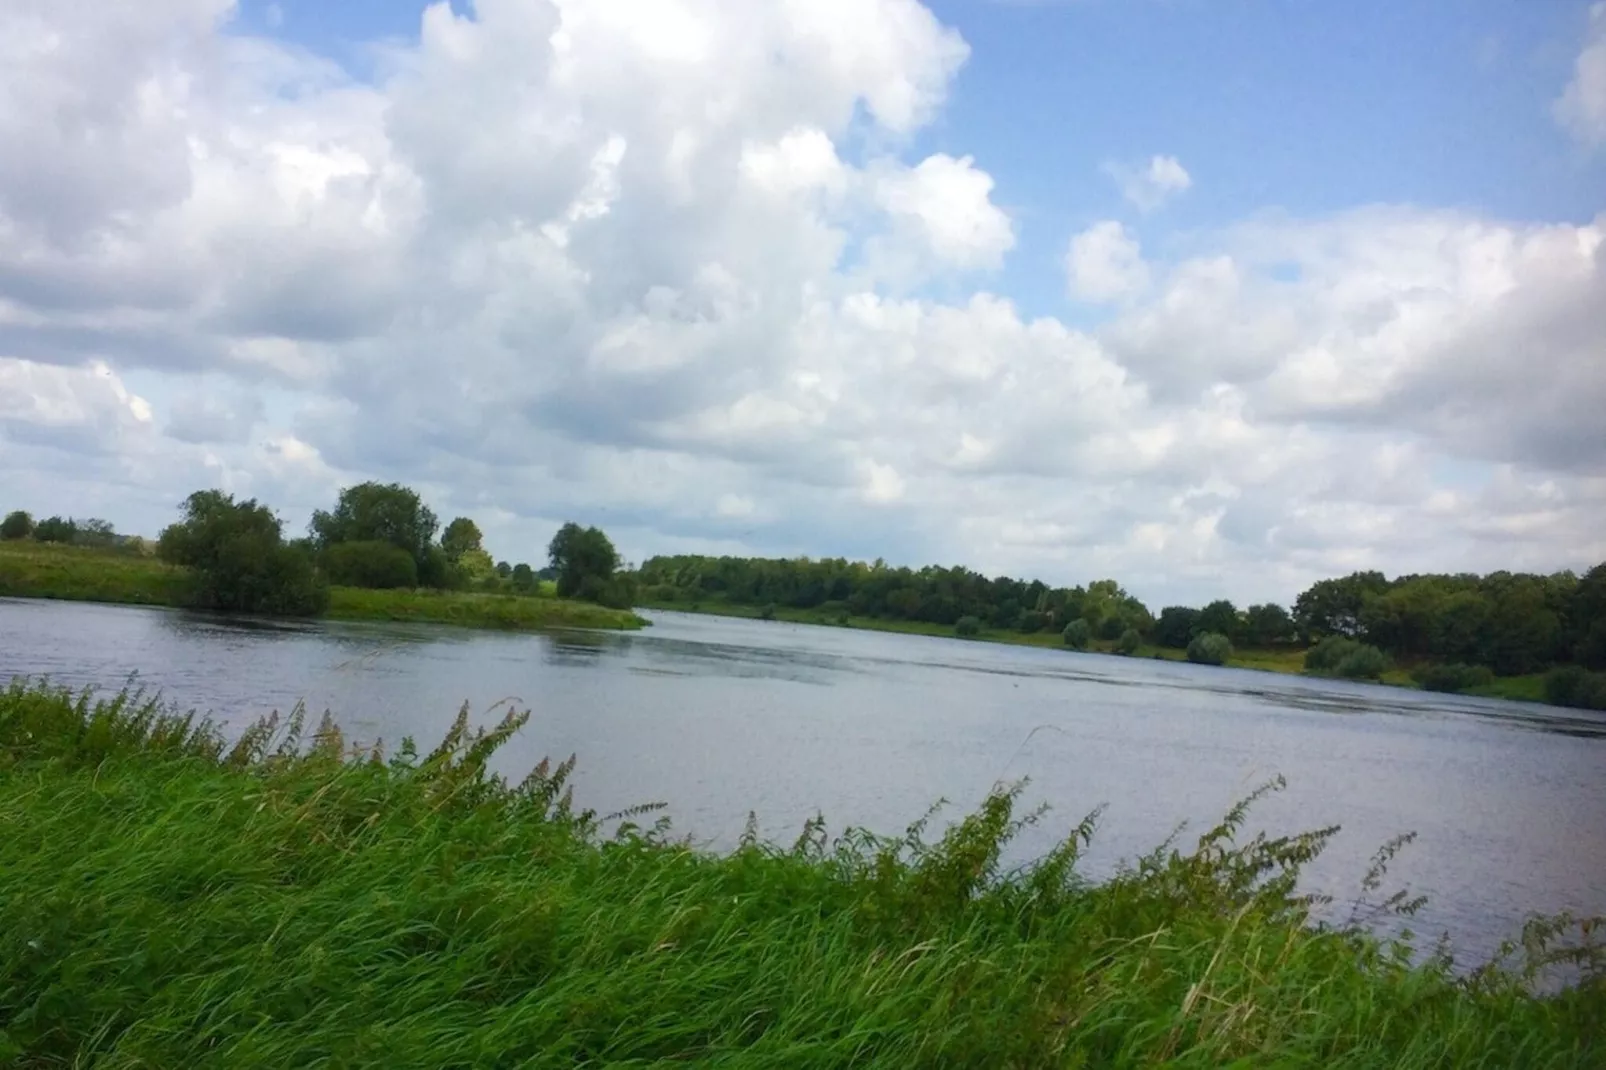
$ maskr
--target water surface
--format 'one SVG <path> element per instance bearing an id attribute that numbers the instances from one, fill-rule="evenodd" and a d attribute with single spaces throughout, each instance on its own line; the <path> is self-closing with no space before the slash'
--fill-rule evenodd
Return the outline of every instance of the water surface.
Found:
<path id="1" fill-rule="evenodd" d="M 974 806 L 996 782 L 1030 777 L 1027 799 L 1052 805 L 1050 819 L 1018 846 L 1019 853 L 1040 852 L 1096 805 L 1107 806 L 1086 867 L 1095 875 L 1152 848 L 1186 820 L 1194 836 L 1258 783 L 1282 773 L 1290 787 L 1257 812 L 1251 824 L 1278 832 L 1341 824 L 1344 831 L 1310 875 L 1320 890 L 1352 897 L 1371 851 L 1397 832 L 1420 834 L 1390 874 L 1431 898 L 1414 927 L 1430 937 L 1446 931 L 1463 959 L 1485 956 L 1532 911 L 1606 912 L 1606 717 L 1533 705 L 1154 661 L 843 629 L 659 613 L 645 632 L 511 635 L 428 626 L 243 622 L 178 611 L 0 599 L 0 677 L 47 674 L 63 684 L 118 687 L 131 675 L 181 706 L 209 712 L 231 729 L 303 701 L 314 714 L 327 709 L 353 738 L 433 745 L 463 702 L 483 721 L 504 701 L 533 709 L 531 724 L 500 756 L 506 771 L 519 775 L 542 756 L 578 753 L 577 800 L 604 813 L 648 800 L 665 802 L 677 828 L 717 847 L 732 842 L 752 810 L 766 836 L 791 841 L 809 816 L 896 833 L 943 796 L 959 811 Z"/>

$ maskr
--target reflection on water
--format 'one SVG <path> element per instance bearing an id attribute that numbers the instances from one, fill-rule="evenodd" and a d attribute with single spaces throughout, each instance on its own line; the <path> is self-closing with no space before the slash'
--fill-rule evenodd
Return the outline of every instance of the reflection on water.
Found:
<path id="1" fill-rule="evenodd" d="M 328 709 L 359 743 L 412 737 L 431 746 L 465 701 L 476 718 L 489 721 L 508 700 L 532 709 L 532 723 L 498 757 L 515 776 L 546 755 L 580 755 L 575 783 L 580 802 L 605 813 L 642 802 L 665 801 L 678 827 L 715 846 L 729 844 L 754 809 L 764 835 L 789 841 L 809 816 L 886 831 L 901 829 L 941 796 L 965 811 L 998 782 L 1030 777 L 1029 800 L 1051 803 L 1061 823 L 1046 822 L 1020 843 L 1021 853 L 1039 852 L 1096 805 L 1109 805 L 1085 864 L 1096 875 L 1164 840 L 1180 822 L 1211 823 L 1255 785 L 1281 772 L 1291 786 L 1256 812 L 1261 826 L 1280 833 L 1340 822 L 1345 830 L 1310 873 L 1319 888 L 1352 898 L 1372 850 L 1400 831 L 1420 833 L 1392 874 L 1431 897 L 1417 927 L 1431 937 L 1445 930 L 1467 956 L 1486 954 L 1531 911 L 1606 913 L 1606 716 L 1531 705 L 1190 665 L 831 628 L 662 614 L 646 632 L 521 635 L 410 625 L 243 621 L 175 611 L 0 600 L 0 676 L 48 674 L 64 684 L 119 687 L 131 672 L 182 706 L 209 712 L 229 730 L 302 701 L 314 715 Z"/>

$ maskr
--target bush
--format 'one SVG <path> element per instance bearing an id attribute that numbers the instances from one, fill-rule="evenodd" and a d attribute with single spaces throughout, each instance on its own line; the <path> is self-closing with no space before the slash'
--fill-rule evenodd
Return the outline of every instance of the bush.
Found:
<path id="1" fill-rule="evenodd" d="M 1079 618 L 1069 622 L 1062 631 L 1062 637 L 1064 644 L 1074 650 L 1087 650 L 1091 637 L 1091 628 L 1085 619 Z"/>
<path id="2" fill-rule="evenodd" d="M 1233 648 L 1229 639 L 1224 635 L 1214 632 L 1205 632 L 1193 638 L 1189 643 L 1186 649 L 1187 660 L 1196 664 L 1225 665 L 1232 656 Z"/>
<path id="3" fill-rule="evenodd" d="M 1120 635 L 1115 650 L 1122 655 L 1131 655 L 1137 652 L 1141 644 L 1141 637 L 1135 629 L 1129 628 Z"/>
<path id="4" fill-rule="evenodd" d="M 184 505 L 183 520 L 164 529 L 157 548 L 162 560 L 195 570 L 191 600 L 197 607 L 225 611 L 290 615 L 315 615 L 328 607 L 328 588 L 315 571 L 310 554 L 301 546 L 284 544 L 281 523 L 267 507 L 250 500 L 239 502 L 218 490 L 192 493 Z"/>
<path id="5" fill-rule="evenodd" d="M 1544 682 L 1545 700 L 1554 705 L 1593 710 L 1606 710 L 1606 673 L 1588 671 L 1576 664 L 1556 668 L 1546 675 Z"/>
<path id="6" fill-rule="evenodd" d="M 322 565 L 329 582 L 337 585 L 372 589 L 415 588 L 419 586 L 417 566 L 412 554 L 388 542 L 369 540 L 364 541 L 336 543 L 327 547 L 322 556 Z"/>
<path id="7" fill-rule="evenodd" d="M 1485 666 L 1453 663 L 1420 666 L 1412 672 L 1412 677 L 1424 690 L 1447 693 L 1455 693 L 1491 683 L 1493 673 Z"/>
<path id="8" fill-rule="evenodd" d="M 69 544 L 73 542 L 77 533 L 77 525 L 72 519 L 53 516 L 39 522 L 34 529 L 33 536 L 38 542 Z"/>
<path id="9" fill-rule="evenodd" d="M 1022 614 L 1019 621 L 1019 631 L 1025 634 L 1034 634 L 1043 630 L 1048 625 L 1048 615 L 1038 610 L 1029 610 Z"/>
<path id="10" fill-rule="evenodd" d="M 529 593 L 537 590 L 538 582 L 531 566 L 526 563 L 520 563 L 512 567 L 509 578 L 514 591 L 521 593 Z"/>
<path id="11" fill-rule="evenodd" d="M 1376 679 L 1389 669 L 1389 658 L 1376 647 L 1351 639 L 1335 636 L 1324 639 L 1306 653 L 1304 665 L 1307 672 L 1353 679 Z"/>
<path id="12" fill-rule="evenodd" d="M 29 538 L 34 533 L 34 523 L 30 514 L 25 511 L 19 510 L 9 513 L 0 524 L 0 539 L 7 540 L 17 540 Z"/>
<path id="13" fill-rule="evenodd" d="M 964 638 L 974 637 L 981 632 L 981 621 L 973 615 L 959 617 L 954 626 L 956 636 Z"/>

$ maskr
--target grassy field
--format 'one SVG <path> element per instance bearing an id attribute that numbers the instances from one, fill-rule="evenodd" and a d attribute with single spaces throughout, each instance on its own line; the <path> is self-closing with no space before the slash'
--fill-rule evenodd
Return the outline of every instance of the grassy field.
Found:
<path id="1" fill-rule="evenodd" d="M 187 573 L 148 554 L 20 541 L 0 542 L 0 596 L 77 600 L 146 605 L 185 606 Z M 532 630 L 569 627 L 578 628 L 630 629 L 642 627 L 646 622 L 634 613 L 552 596 L 549 583 L 539 595 L 521 596 L 480 593 L 332 588 L 328 616 L 336 619 L 427 622 L 493 629 Z"/>
<path id="2" fill-rule="evenodd" d="M 363 589 L 332 587 L 328 616 L 335 619 L 427 622 L 512 630 L 534 630 L 565 627 L 576 628 L 629 629 L 642 627 L 647 622 L 630 611 L 613 609 L 586 602 L 545 595 L 523 596 L 485 593 Z"/>
<path id="3" fill-rule="evenodd" d="M 1362 925 L 1315 928 L 1291 881 L 1329 833 L 1270 840 L 1246 835 L 1242 807 L 1188 850 L 1159 850 L 1129 871 L 1098 885 L 1077 877 L 1076 857 L 1093 832 L 1091 818 L 1033 867 L 1001 872 L 999 849 L 1032 813 L 1006 792 L 946 831 L 880 838 L 860 830 L 832 839 L 815 823 L 789 848 L 751 842 L 721 857 L 686 847 L 663 824 L 610 830 L 568 802 L 569 763 L 543 766 L 516 787 L 487 775 L 486 760 L 526 719 L 514 715 L 485 735 L 458 726 L 433 753 L 353 758 L 327 726 L 302 746 L 297 730 L 260 730 L 230 748 L 206 729 L 125 697 L 101 702 L 16 682 L 0 696 L 0 1062 L 21 1067 L 531 1067 L 695 1065 L 741 1067 L 1314 1067 L 1577 1068 L 1606 1066 L 1606 983 L 1601 952 L 1541 934 L 1587 928 L 1534 922 L 1530 951 L 1485 968 L 1456 970 L 1442 955 L 1412 965 L 1405 946 L 1380 942 Z M 1530 979 L 1556 961 L 1572 961 L 1585 982 L 1548 997 L 1536 995 Z M 1372 912 L 1393 900 L 1374 890 Z"/>
<path id="4" fill-rule="evenodd" d="M 850 616 L 846 618 L 786 607 L 776 607 L 772 619 L 791 622 L 953 638 L 953 628 L 933 623 Z M 1304 674 L 1304 649 L 1291 648 L 1275 650 L 1237 649 L 1230 661 L 1230 667 L 1297 675 Z M 1472 695 L 1544 703 L 1544 673 L 1498 679 L 1467 691 Z M 713 601 L 645 604 L 643 608 L 701 613 L 760 620 L 764 611 L 759 607 Z M 1007 630 L 985 629 L 971 641 L 1065 650 L 1061 635 L 1051 630 L 1026 635 Z M 1185 651 L 1144 644 L 1132 657 L 1185 661 Z M 1405 668 L 1394 668 L 1385 673 L 1379 682 L 1386 685 L 1410 688 L 1418 686 Z M 1114 654 L 1114 641 L 1094 640 L 1088 653 Z"/>
<path id="5" fill-rule="evenodd" d="M 147 554 L 26 541 L 0 541 L 0 596 L 42 598 L 150 605 L 182 605 L 186 588 L 186 573 Z"/>

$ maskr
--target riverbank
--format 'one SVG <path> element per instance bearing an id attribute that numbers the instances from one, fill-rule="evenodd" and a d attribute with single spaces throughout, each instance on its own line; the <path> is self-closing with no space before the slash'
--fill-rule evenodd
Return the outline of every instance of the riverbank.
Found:
<path id="1" fill-rule="evenodd" d="M 125 700 L 93 702 L 16 683 L 0 697 L 0 998 L 0 1064 L 237 1067 L 309 1065 L 583 1065 L 677 1062 L 835 1067 L 1269 1065 L 1592 1067 L 1606 1059 L 1606 986 L 1597 980 L 1542 999 L 1512 969 L 1454 970 L 1441 958 L 1410 966 L 1406 952 L 1356 929 L 1316 929 L 1288 883 L 1324 835 L 1257 843 L 1226 822 L 1189 853 L 1157 853 L 1137 869 L 1096 885 L 1074 875 L 1091 822 L 1033 868 L 1002 874 L 998 851 L 1021 815 L 1005 793 L 940 838 L 881 840 L 863 834 L 833 841 L 813 827 L 790 849 L 750 842 L 727 856 L 693 851 L 661 829 L 608 831 L 566 802 L 571 765 L 544 766 L 518 789 L 490 777 L 485 765 L 523 715 L 478 738 L 461 725 L 431 754 L 349 763 L 337 733 L 323 730 L 301 749 L 260 731 L 231 749 L 208 730 Z"/>
<path id="2" fill-rule="evenodd" d="M 720 616 L 948 638 L 954 638 L 953 628 L 935 623 L 844 615 L 834 615 L 782 606 L 762 607 L 715 601 L 683 602 L 645 601 L 639 608 Z M 1227 667 L 1304 676 L 1304 648 L 1290 647 L 1272 650 L 1236 649 Z M 1463 692 L 1475 696 L 1544 703 L 1543 673 L 1498 679 Z M 966 640 L 1067 651 L 1061 635 L 1049 630 L 1027 634 L 1006 630 L 984 628 L 980 633 Z M 1114 641 L 1094 640 L 1086 653 L 1179 661 L 1186 661 L 1186 651 L 1143 643 L 1133 655 L 1119 655 Z M 1362 682 L 1415 689 L 1419 686 L 1406 669 L 1393 667 L 1379 680 Z"/>
<path id="3" fill-rule="evenodd" d="M 188 573 L 149 554 L 127 550 L 90 548 L 16 541 L 0 543 L 0 596 L 178 607 L 185 606 Z M 543 593 L 521 595 L 452 591 L 377 590 L 331 587 L 328 619 L 436 623 L 475 628 L 510 630 L 537 630 L 561 628 L 638 629 L 648 623 L 637 614 Z"/>

